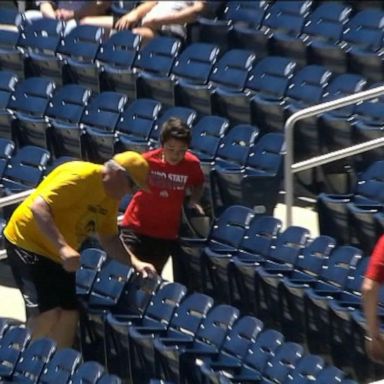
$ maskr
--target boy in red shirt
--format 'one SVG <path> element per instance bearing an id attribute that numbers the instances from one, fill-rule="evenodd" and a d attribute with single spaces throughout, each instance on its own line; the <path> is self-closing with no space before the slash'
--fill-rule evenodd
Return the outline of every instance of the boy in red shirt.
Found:
<path id="1" fill-rule="evenodd" d="M 178 118 L 171 118 L 163 124 L 160 136 L 161 147 L 143 154 L 149 165 L 149 191 L 141 190 L 134 195 L 125 212 L 122 224 L 123 229 L 122 234 L 123 241 L 129 250 L 144 261 L 151 261 L 159 274 L 160 274 L 169 256 L 177 248 L 183 203 L 188 190 L 190 194 L 188 206 L 197 210 L 201 214 L 205 214 L 199 203 L 203 190 L 204 175 L 200 167 L 200 160 L 188 150 L 191 140 L 191 132 L 189 127 Z"/>

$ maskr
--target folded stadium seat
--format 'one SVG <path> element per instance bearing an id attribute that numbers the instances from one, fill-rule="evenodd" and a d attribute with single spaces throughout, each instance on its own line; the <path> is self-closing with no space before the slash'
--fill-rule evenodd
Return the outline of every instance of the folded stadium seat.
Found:
<path id="1" fill-rule="evenodd" d="M 109 371 L 117 374 L 124 379 L 129 379 L 131 376 L 131 368 L 129 364 L 130 360 L 129 353 L 128 333 L 130 326 L 139 326 L 156 328 L 166 330 L 174 313 L 187 293 L 186 287 L 179 283 L 163 281 L 148 305 L 142 318 L 134 315 L 113 313 L 109 312 L 106 316 L 105 323 L 105 346 L 106 360 L 105 365 Z"/>
<path id="2" fill-rule="evenodd" d="M 368 100 L 357 104 L 353 111 L 352 130 L 352 145 L 358 144 L 366 141 L 382 137 L 383 133 L 384 117 L 384 97 L 379 97 L 374 99 Z M 359 171 L 365 168 L 375 161 L 382 159 L 384 154 L 382 146 L 360 154 L 353 157 L 353 168 Z M 369 88 L 375 88 L 384 84 L 383 82 L 372 84 Z"/>
<path id="3" fill-rule="evenodd" d="M 31 384 L 39 382 L 39 378 L 47 364 L 56 350 L 56 345 L 53 339 L 42 337 L 30 342 L 21 353 L 20 359 L 19 359 L 11 376 L 5 378 L 5 382 L 20 383 L 22 382 Z"/>
<path id="4" fill-rule="evenodd" d="M 207 199 L 210 199 L 213 217 L 217 217 L 226 206 L 220 200 L 220 194 L 214 183 L 210 183 L 213 179 L 210 174 L 215 172 L 216 166 L 220 169 L 235 170 L 240 169 L 245 166 L 249 154 L 259 135 L 259 128 L 253 125 L 239 124 L 238 125 L 232 126 L 226 133 L 220 142 L 215 158 L 214 162 L 211 163 L 201 162 L 201 167 L 205 176 L 206 184 L 205 186 Z"/>
<path id="5" fill-rule="evenodd" d="M 213 162 L 215 158 L 220 142 L 229 128 L 229 121 L 225 117 L 214 115 L 204 116 L 195 123 L 192 127 L 192 139 L 190 149 L 199 159 L 200 161 L 207 162 Z"/>
<path id="6" fill-rule="evenodd" d="M 297 62 L 300 67 L 306 64 L 306 57 L 305 50 L 300 49 L 300 45 L 295 44 L 302 32 L 306 20 L 309 15 L 312 4 L 312 0 L 300 1 L 294 1 L 286 2 L 278 0 L 270 6 L 266 13 L 261 30 L 264 34 L 264 38 L 260 40 L 257 44 L 255 51 L 258 52 L 261 43 L 263 52 L 267 48 L 270 53 L 280 55 L 291 58 Z"/>
<path id="7" fill-rule="evenodd" d="M 352 7 L 344 3 L 338 2 L 321 2 L 308 16 L 305 21 L 302 33 L 298 39 L 291 43 L 300 54 L 306 56 L 306 64 L 318 64 L 327 66 L 327 58 L 328 49 L 332 50 L 333 46 L 340 42 L 344 27 L 349 20 L 352 11 Z"/>
<path id="8" fill-rule="evenodd" d="M 101 269 L 105 261 L 107 256 L 106 252 L 101 249 L 95 248 L 88 248 L 81 251 L 80 256 L 80 268 L 76 272 L 76 295 L 86 298 L 92 290 L 92 287 L 98 273 Z"/>
<path id="9" fill-rule="evenodd" d="M 285 110 L 292 104 L 301 109 L 320 102 L 322 96 L 328 84 L 332 77 L 332 73 L 324 67 L 319 65 L 309 65 L 304 67 L 300 70 L 295 72 L 290 81 L 283 100 L 277 102 L 269 103 L 268 99 L 256 99 L 252 104 L 252 112 L 257 122 L 264 132 L 269 131 L 275 131 L 282 132 L 286 119 L 289 116 Z"/>
<path id="10" fill-rule="evenodd" d="M 346 280 L 342 280 L 338 278 L 331 280 L 327 279 L 326 284 L 321 284 L 320 287 L 311 287 L 304 291 L 305 319 L 305 326 L 307 345 L 311 352 L 316 353 L 325 353 L 330 354 L 330 348 L 332 341 L 329 337 L 330 333 L 330 312 L 329 308 L 331 301 L 336 301 L 343 298 L 344 292 L 353 293 L 360 292 L 362 282 L 367 265 L 367 257 L 361 257 L 357 262 L 353 261 L 354 264 L 349 266 L 349 272 Z"/>
<path id="11" fill-rule="evenodd" d="M 197 112 L 203 115 L 215 114 L 212 110 L 212 94 L 215 88 L 221 88 L 239 92 L 243 92 L 247 78 L 256 58 L 255 54 L 251 50 L 231 49 L 223 54 L 223 55 L 214 65 L 207 84 L 196 84 L 184 82 L 180 82 L 176 89 L 175 100 L 178 105 L 186 106 L 194 108 Z"/>
<path id="12" fill-rule="evenodd" d="M 55 84 L 50 79 L 41 77 L 30 77 L 17 84 L 8 104 L 8 108 L 14 117 L 12 124 L 13 136 L 21 146 L 28 144 L 35 145 L 45 148 L 49 148 L 48 138 L 46 133 L 48 126 L 45 117 L 45 113 L 55 88 Z"/>
<path id="13" fill-rule="evenodd" d="M 322 269 L 322 267 L 327 261 L 336 244 L 336 240 L 330 237 L 321 235 L 317 237 L 307 246 L 303 250 L 297 259 L 293 270 L 280 270 L 281 277 L 278 288 L 279 293 L 280 323 L 285 335 L 293 340 L 302 341 L 303 337 L 300 338 L 296 328 L 301 329 L 305 326 L 302 320 L 298 322 L 289 317 L 288 303 L 283 296 L 284 285 L 288 282 L 297 279 L 309 278 L 318 276 Z M 299 317 L 296 315 L 295 319 Z"/>
<path id="14" fill-rule="evenodd" d="M 189 289 L 203 290 L 203 288 L 207 288 L 207 277 L 201 275 L 205 270 L 202 266 L 202 254 L 204 249 L 208 247 L 215 252 L 226 253 L 235 252 L 247 228 L 250 224 L 254 216 L 253 210 L 242 206 L 230 206 L 213 222 L 211 229 L 207 238 L 181 238 L 181 253 L 175 257 L 183 261 L 184 273 L 181 277 L 181 282 L 186 284 Z"/>
<path id="15" fill-rule="evenodd" d="M 195 292 L 187 296 L 176 310 L 167 329 L 141 326 L 133 326 L 129 328 L 129 338 L 130 362 L 132 369 L 132 382 L 145 382 L 152 377 L 156 377 L 155 370 L 155 359 L 153 342 L 156 336 L 175 338 L 181 338 L 196 333 L 201 324 L 207 316 L 208 312 L 213 306 L 213 299 L 205 294 Z"/>
<path id="16" fill-rule="evenodd" d="M 212 284 L 213 290 L 212 294 L 216 301 L 237 303 L 241 300 L 238 294 L 235 298 L 235 287 L 229 284 L 233 282 L 229 278 L 230 269 L 232 268 L 232 253 L 218 253 L 208 247 L 203 250 L 206 261 L 207 274 Z M 239 248 L 241 249 L 244 244 L 253 243 L 255 252 L 260 251 L 259 254 L 267 255 L 281 228 L 281 220 L 270 216 L 262 216 L 253 219 L 240 241 Z"/>
<path id="17" fill-rule="evenodd" d="M 155 87 L 159 78 L 160 80 L 165 76 L 169 76 L 175 61 L 181 49 L 181 41 L 175 37 L 157 36 L 149 41 L 147 44 L 140 49 L 134 61 L 132 70 L 125 73 L 123 79 L 124 87 L 124 91 L 129 98 L 133 99 L 141 97 L 148 97 L 157 99 L 157 92 L 150 93 L 145 91 L 150 87 Z M 160 96 L 158 101 L 162 101 Z M 161 87 L 159 91 L 161 95 Z"/>
<path id="18" fill-rule="evenodd" d="M 95 95 L 89 99 L 80 120 L 80 124 L 76 122 L 53 124 L 53 128 L 52 132 L 53 136 L 54 152 L 56 157 L 63 155 L 86 159 L 86 155 L 90 153 L 87 144 L 86 136 L 88 131 L 92 128 L 100 130 L 109 131 L 113 133 L 121 112 L 127 101 L 127 97 L 120 93 L 107 91 Z"/>
<path id="19" fill-rule="evenodd" d="M 277 133 L 268 133 L 259 138 L 250 149 L 246 161 L 239 167 L 216 162 L 213 169 L 210 174 L 211 190 L 219 194 L 219 199 L 213 199 L 214 208 L 214 212 L 219 211 L 223 208 L 215 205 L 218 200 L 223 207 L 236 204 L 240 204 L 253 208 L 256 213 L 260 215 L 272 215 L 276 206 L 283 176 L 284 144 L 284 135 Z"/>
<path id="20" fill-rule="evenodd" d="M 382 207 L 384 201 L 382 191 L 381 191 L 384 178 L 383 169 L 383 161 L 378 161 L 374 163 L 358 176 L 358 181 L 350 194 L 333 194 L 319 193 L 317 200 L 317 206 L 319 218 L 319 223 L 320 233 L 335 236 L 339 244 L 352 244 L 356 243 L 355 234 L 351 231 L 352 227 L 349 222 L 348 203 L 369 205 L 371 210 L 373 206 Z"/>
<path id="21" fill-rule="evenodd" d="M 131 71 L 139 49 L 141 44 L 141 37 L 129 30 L 123 30 L 115 33 L 110 36 L 109 39 L 102 43 L 96 57 L 96 62 L 99 70 L 100 86 L 100 91 L 106 91 L 108 90 L 120 92 L 125 92 L 124 83 L 125 74 Z"/>
<path id="22" fill-rule="evenodd" d="M 363 257 L 358 263 L 354 274 L 347 282 L 346 286 L 347 290 L 333 296 L 334 299 L 328 303 L 328 323 L 325 331 L 328 332 L 328 338 L 330 353 L 334 364 L 340 367 L 351 367 L 353 363 L 352 358 L 352 353 L 353 345 L 352 340 L 351 315 L 356 309 L 360 309 L 362 305 L 361 292 L 361 287 L 366 269 L 369 262 L 369 257 Z M 382 306 L 384 297 L 384 289 L 380 289 L 379 296 L 379 305 Z"/>
<path id="23" fill-rule="evenodd" d="M 0 69 L 12 71 L 20 78 L 24 78 L 24 68 L 23 55 L 21 51 L 17 46 L 21 32 L 23 28 L 24 16 L 15 9 L 5 8 L 1 8 L 0 17 Z"/>
<path id="24" fill-rule="evenodd" d="M 268 56 L 256 62 L 248 74 L 245 84 L 244 90 L 234 90 L 218 87 L 214 90 L 213 95 L 212 106 L 213 112 L 225 117 L 229 118 L 232 123 L 253 123 L 262 122 L 262 117 L 252 111 L 252 107 L 253 103 L 259 104 L 280 103 L 285 95 L 288 86 L 296 68 L 296 63 L 290 59 L 279 56 Z M 264 130 L 264 125 L 262 124 L 260 129 Z"/>
<path id="25" fill-rule="evenodd" d="M 62 84 L 61 68 L 62 64 L 60 57 L 56 54 L 64 34 L 64 25 L 63 21 L 51 18 L 47 18 L 43 17 L 32 21 L 30 23 L 26 23 L 18 41 L 18 47 L 22 50 L 24 57 L 25 77 L 38 76 L 42 76 L 50 78 L 57 84 Z"/>
<path id="26" fill-rule="evenodd" d="M 360 12 L 366 12 L 366 20 L 368 21 L 368 25 L 364 25 L 362 21 L 363 28 L 353 29 L 349 32 L 345 31 L 343 40 L 347 43 L 347 67 L 349 71 L 361 74 L 371 81 L 380 81 L 384 80 L 384 76 L 382 75 L 383 65 L 382 66 L 383 43 L 384 9 L 380 9 L 369 8 Z"/>
<path id="27" fill-rule="evenodd" d="M 8 71 L 0 71 L 0 138 L 10 139 L 13 137 L 12 124 L 14 117 L 7 108 L 9 102 L 12 94 L 14 92 L 18 79 L 15 73 Z"/>
<path id="28" fill-rule="evenodd" d="M 200 368 L 203 380 L 203 383 L 229 383 L 236 373 L 246 368 L 246 364 L 250 364 L 255 369 L 259 372 L 261 370 L 265 367 L 267 362 L 273 357 L 280 346 L 284 344 L 285 340 L 283 334 L 276 330 L 270 329 L 265 329 L 257 335 L 255 341 L 251 343 L 245 354 L 238 359 L 227 362 L 227 361 L 222 362 L 218 361 L 217 363 L 214 361 L 207 364 L 203 364 Z M 260 374 L 253 375 L 253 380 L 260 381 Z"/>
<path id="29" fill-rule="evenodd" d="M 352 367 L 355 376 L 359 382 L 369 382 L 379 380 L 383 377 L 384 373 L 383 365 L 370 359 L 366 351 L 366 328 L 367 330 L 366 320 L 363 309 L 360 308 L 355 310 L 351 313 L 352 341 Z M 377 314 L 381 324 L 384 314 L 384 309 L 380 307 Z M 383 331 L 381 326 L 380 331 L 382 336 Z"/>
<path id="30" fill-rule="evenodd" d="M 12 140 L 0 138 L 0 178 L 2 177 L 5 170 L 8 164 L 8 163 L 12 156 L 14 152 L 15 148 L 15 144 Z"/>
<path id="31" fill-rule="evenodd" d="M 44 384 L 62 383 L 64 384 L 69 383 L 71 378 L 75 371 L 82 361 L 82 357 L 80 352 L 75 350 L 71 348 L 64 348 L 56 351 L 49 362 L 47 364 L 44 370 L 39 379 L 39 383 Z"/>
<path id="32" fill-rule="evenodd" d="M 175 100 L 175 89 L 179 83 L 203 84 L 207 84 L 209 76 L 215 63 L 216 63 L 220 50 L 217 45 L 205 43 L 192 43 L 185 48 L 176 58 L 172 67 L 169 73 L 161 73 L 155 78 L 148 78 L 145 71 L 138 77 L 138 96 L 145 97 L 154 98 L 159 101 L 165 106 L 169 107 L 178 104 Z"/>
<path id="33" fill-rule="evenodd" d="M 74 83 L 81 84 L 95 91 L 100 91 L 100 86 L 96 59 L 99 49 L 104 37 L 104 29 L 100 27 L 91 25 L 78 25 L 73 29 L 62 39 L 57 51 L 63 61 L 62 74 L 62 80 L 64 84 L 69 83 Z"/>
<path id="34" fill-rule="evenodd" d="M 97 384 L 121 384 L 122 382 L 122 381 L 118 376 L 111 374 L 105 373 L 105 374 L 101 376 L 101 377 L 97 382 Z M 355 383 L 349 383 L 350 384 L 357 384 Z M 349 384 L 347 383 L 345 383 L 345 384 Z"/>
<path id="35" fill-rule="evenodd" d="M 256 1 L 233 1 L 227 2 L 223 15 L 224 20 L 231 20 L 231 27 L 229 30 L 229 44 L 231 48 L 254 49 L 253 38 L 255 33 L 257 37 L 257 30 L 261 27 L 267 10 L 270 5 L 269 1 L 260 0 Z"/>
<path id="36" fill-rule="evenodd" d="M 127 105 L 120 115 L 119 119 L 117 123 L 115 132 L 116 136 L 116 151 L 120 152 L 128 150 L 133 150 L 139 152 L 143 152 L 149 149 L 149 140 L 151 132 L 159 115 L 163 105 L 158 101 L 154 99 L 140 98 Z"/>
<path id="37" fill-rule="evenodd" d="M 83 383 L 96 384 L 100 378 L 104 373 L 104 367 L 100 364 L 94 361 L 88 361 L 81 363 L 71 377 L 71 383 L 75 384 L 75 383 L 79 384 Z"/>
<path id="38" fill-rule="evenodd" d="M 284 382 L 285 384 L 304 383 L 309 383 L 314 379 L 315 383 L 318 375 L 323 371 L 325 367 L 325 363 L 322 357 L 316 355 L 310 354 L 306 354 L 298 361 L 293 371 L 289 372 Z"/>
<path id="39" fill-rule="evenodd" d="M 280 383 L 287 378 L 288 374 L 294 371 L 297 363 L 298 363 L 304 354 L 304 349 L 301 345 L 291 342 L 285 342 L 275 350 L 268 360 L 264 361 L 260 359 L 257 353 L 253 354 L 248 354 L 243 363 L 240 369 L 227 373 L 230 379 L 226 382 L 244 382 L 258 380 L 256 381 L 268 383 L 268 381 L 274 383 Z"/>
<path id="40" fill-rule="evenodd" d="M 14 371 L 22 353 L 30 341 L 31 337 L 30 330 L 22 326 L 14 326 L 8 326 L 0 340 L 0 378 L 3 379 L 9 377 L 11 377 Z"/>
<path id="41" fill-rule="evenodd" d="M 179 382 L 181 377 L 180 370 L 181 365 L 184 360 L 193 357 L 215 353 L 219 351 L 227 335 L 230 331 L 235 322 L 239 317 L 239 310 L 232 306 L 225 304 L 221 304 L 213 307 L 207 314 L 194 334 L 187 335 L 187 334 L 168 337 L 157 336 L 154 340 L 155 361 L 156 371 L 156 376 L 168 380 Z"/>
<path id="42" fill-rule="evenodd" d="M 260 265 L 255 268 L 253 272 L 254 278 L 252 293 L 255 299 L 257 315 L 261 318 L 268 324 L 278 325 L 279 310 L 278 303 L 279 299 L 278 290 L 278 284 L 282 276 L 279 272 L 282 271 L 293 270 L 296 260 L 306 246 L 309 241 L 309 232 L 304 228 L 295 226 L 291 226 L 278 234 L 274 243 L 270 248 L 266 258 L 259 261 Z"/>
<path id="43" fill-rule="evenodd" d="M 150 149 L 157 148 L 160 144 L 160 137 L 161 129 L 164 123 L 171 117 L 175 117 L 180 119 L 192 129 L 192 127 L 196 120 L 198 115 L 196 111 L 192 108 L 178 106 L 171 107 L 162 109 L 151 131 L 149 136 L 148 145 Z"/>
<path id="44" fill-rule="evenodd" d="M 255 317 L 249 316 L 241 316 L 232 327 L 227 334 L 221 347 L 216 353 L 211 353 L 203 355 L 188 356 L 180 361 L 180 382 L 187 384 L 193 383 L 196 384 L 201 384 L 203 381 L 202 371 L 207 371 L 210 367 L 235 365 L 244 358 L 248 350 L 255 341 L 257 337 L 263 330 L 263 322 Z"/>
<path id="45" fill-rule="evenodd" d="M 294 272 L 290 275 L 283 276 L 279 287 L 280 291 L 280 296 L 281 324 L 284 333 L 286 330 L 293 340 L 301 341 L 305 339 L 305 291 L 309 288 L 316 290 L 326 290 L 330 293 L 343 290 L 348 277 L 362 256 L 361 250 L 355 247 L 346 245 L 336 247 L 329 256 L 328 260 L 324 263 L 324 259 L 318 261 L 317 266 L 321 263 L 322 266 L 319 272 L 317 268 L 318 275 L 314 274 L 310 274 L 306 271 L 299 273 Z"/>
<path id="46" fill-rule="evenodd" d="M 233 303 L 239 306 L 244 312 L 256 314 L 260 311 L 265 309 L 266 304 L 260 305 L 257 299 L 255 280 L 255 269 L 268 260 L 270 254 L 275 247 L 275 243 L 279 240 L 280 244 L 279 248 L 283 247 L 285 239 L 290 236 L 295 236 L 292 240 L 292 245 L 299 244 L 298 247 L 304 247 L 305 242 L 309 240 L 309 231 L 304 228 L 294 226 L 282 236 L 283 233 L 279 231 L 272 238 L 259 236 L 255 236 L 252 232 L 250 227 L 249 232 L 249 236 L 245 236 L 239 246 L 237 252 L 232 252 L 232 259 L 228 268 L 229 284 L 232 294 L 232 299 Z"/>

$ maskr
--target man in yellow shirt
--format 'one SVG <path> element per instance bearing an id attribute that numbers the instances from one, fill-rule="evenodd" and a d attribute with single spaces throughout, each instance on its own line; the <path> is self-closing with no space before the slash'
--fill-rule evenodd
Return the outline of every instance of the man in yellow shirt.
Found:
<path id="1" fill-rule="evenodd" d="M 53 338 L 60 347 L 71 346 L 74 340 L 78 318 L 75 288 L 75 271 L 80 267 L 80 256 L 78 250 L 85 239 L 93 232 L 97 234 L 101 244 L 110 256 L 131 265 L 144 276 L 156 274 L 155 269 L 151 264 L 142 262 L 132 253 L 126 250 L 119 239 L 117 223 L 118 206 L 122 197 L 136 188 L 146 188 L 149 167 L 147 162 L 140 154 L 128 151 L 116 155 L 103 165 L 80 161 L 67 162 L 54 169 L 40 184 L 32 194 L 17 207 L 4 230 L 9 261 L 17 283 L 24 297 L 28 321 L 28 325 L 32 330 L 34 338 L 45 336 Z"/>

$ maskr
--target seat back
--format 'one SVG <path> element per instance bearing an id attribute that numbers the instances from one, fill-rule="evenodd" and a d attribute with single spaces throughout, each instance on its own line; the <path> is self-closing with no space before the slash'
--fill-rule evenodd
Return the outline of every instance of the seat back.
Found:
<path id="1" fill-rule="evenodd" d="M 209 78 L 210 83 L 217 87 L 218 86 L 235 90 L 241 91 L 243 90 L 249 73 L 256 58 L 255 54 L 251 51 L 238 49 L 233 49 L 226 52 L 218 61 L 214 66 L 211 74 Z"/>
<path id="2" fill-rule="evenodd" d="M 12 92 L 14 92 L 16 84 L 18 80 L 17 75 L 14 73 L 10 71 L 0 71 L 0 110 L 5 110 L 9 102 Z"/>
<path id="3" fill-rule="evenodd" d="M 194 335 L 202 322 L 213 305 L 213 299 L 209 296 L 199 293 L 192 293 L 183 300 L 171 320 L 168 330 L 168 334 L 172 335 L 182 333 L 192 336 Z"/>
<path id="4" fill-rule="evenodd" d="M 226 4 L 223 16 L 224 20 L 230 20 L 234 26 L 238 26 L 257 29 L 261 25 L 265 15 L 266 10 L 268 7 L 268 2 L 262 1 L 256 1 L 252 2 L 244 1 L 231 1 Z"/>
<path id="5" fill-rule="evenodd" d="M 104 373 L 104 367 L 99 363 L 95 361 L 86 361 L 78 366 L 78 367 L 74 373 L 71 378 L 71 384 L 81 384 L 85 383 L 90 384 L 95 384 L 99 382 L 98 380 L 101 378 Z"/>
<path id="6" fill-rule="evenodd" d="M 219 47 L 213 44 L 205 43 L 193 43 L 188 46 L 185 49 L 176 59 L 171 72 L 177 78 L 181 78 L 199 84 L 206 84 L 212 71 L 213 67 L 217 60 L 220 51 Z"/>
<path id="7" fill-rule="evenodd" d="M 192 139 L 190 149 L 201 161 L 214 161 L 220 141 L 223 138 L 229 127 L 229 120 L 220 116 L 211 115 L 202 117 L 192 128 Z"/>
<path id="8" fill-rule="evenodd" d="M 358 262 L 354 271 L 352 274 L 348 275 L 346 284 L 345 285 L 345 289 L 353 293 L 354 294 L 360 295 L 361 293 L 361 289 L 362 285 L 368 265 L 369 261 L 369 257 L 362 257 Z"/>
<path id="9" fill-rule="evenodd" d="M 134 62 L 134 67 L 140 70 L 160 75 L 169 76 L 170 73 L 175 60 L 181 48 L 181 43 L 178 39 L 164 36 L 157 36 L 149 41 L 143 48 L 139 50 L 138 54 Z"/>
<path id="10" fill-rule="evenodd" d="M 280 99 L 284 97 L 288 86 L 293 75 L 296 69 L 296 63 L 290 58 L 279 56 L 267 56 L 256 63 L 250 71 L 245 85 L 245 89 L 249 90 L 253 93 L 262 94 L 269 98 Z"/>
<path id="11" fill-rule="evenodd" d="M 141 43 L 141 39 L 140 35 L 135 34 L 130 30 L 123 30 L 115 33 L 106 41 L 101 44 L 96 59 L 103 66 L 118 68 L 130 68 L 132 67 Z"/>
<path id="12" fill-rule="evenodd" d="M 294 370 L 289 373 L 287 379 L 283 382 L 286 384 L 301 383 L 305 383 L 310 380 L 317 377 L 317 376 L 324 368 L 325 363 L 323 359 L 319 356 L 310 354 L 304 356 L 299 360 L 298 360 Z"/>

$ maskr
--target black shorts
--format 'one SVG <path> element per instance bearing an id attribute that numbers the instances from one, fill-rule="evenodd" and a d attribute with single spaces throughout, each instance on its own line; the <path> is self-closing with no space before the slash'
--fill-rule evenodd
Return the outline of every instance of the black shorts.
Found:
<path id="1" fill-rule="evenodd" d="M 12 244 L 6 240 L 6 247 L 9 263 L 13 273 L 16 283 L 22 294 L 25 302 L 27 318 L 58 307 L 67 310 L 73 310 L 77 309 L 76 284 L 76 274 L 65 271 L 61 265 L 47 258 L 25 250 Z"/>
<path id="2" fill-rule="evenodd" d="M 170 255 L 174 253 L 177 248 L 178 244 L 177 240 L 160 239 L 139 234 L 132 230 L 124 227 L 121 232 L 121 239 L 132 251 L 140 260 L 153 264 L 157 272 L 161 274 L 162 270 Z"/>

